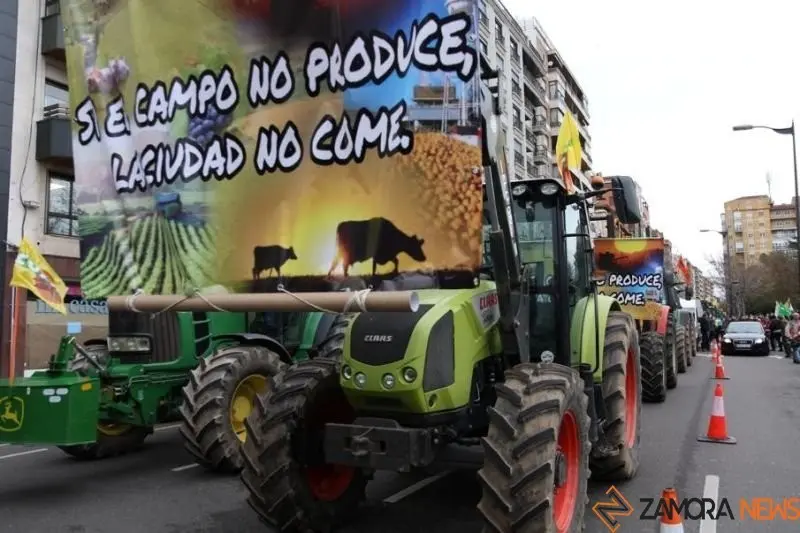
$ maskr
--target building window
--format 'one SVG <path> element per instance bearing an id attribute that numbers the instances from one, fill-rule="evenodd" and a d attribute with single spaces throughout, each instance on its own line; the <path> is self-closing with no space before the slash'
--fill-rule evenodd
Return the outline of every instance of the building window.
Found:
<path id="1" fill-rule="evenodd" d="M 75 190 L 73 177 L 51 173 L 48 177 L 48 187 L 46 233 L 54 235 L 75 237 L 79 236 L 77 212 L 75 204 Z"/>
<path id="2" fill-rule="evenodd" d="M 67 86 L 58 82 L 48 79 L 45 82 L 44 105 L 45 107 L 55 105 L 68 106 L 69 102 L 69 95 Z"/>

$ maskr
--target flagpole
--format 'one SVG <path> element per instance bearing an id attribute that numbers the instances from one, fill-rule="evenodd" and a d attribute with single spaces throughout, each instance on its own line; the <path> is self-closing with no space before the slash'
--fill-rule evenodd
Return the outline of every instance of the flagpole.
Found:
<path id="1" fill-rule="evenodd" d="M 14 381 L 16 372 L 16 364 L 18 344 L 18 331 L 19 327 L 18 304 L 17 300 L 19 291 L 16 286 L 12 286 L 11 308 L 11 329 L 9 368 L 9 384 L 12 385 Z"/>

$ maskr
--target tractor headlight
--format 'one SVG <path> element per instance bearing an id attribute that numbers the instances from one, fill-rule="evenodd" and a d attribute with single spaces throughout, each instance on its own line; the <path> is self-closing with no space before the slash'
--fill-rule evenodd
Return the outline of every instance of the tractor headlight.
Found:
<path id="1" fill-rule="evenodd" d="M 558 185 L 554 183 L 550 182 L 540 184 L 540 191 L 543 195 L 547 196 L 551 196 L 557 193 L 559 189 Z"/>
<path id="2" fill-rule="evenodd" d="M 342 376 L 344 379 L 349 380 L 351 379 L 353 375 L 352 370 L 348 365 L 344 365 L 341 370 Z"/>
<path id="3" fill-rule="evenodd" d="M 151 352 L 151 342 L 149 337 L 145 336 L 136 336 L 134 337 L 108 337 L 107 341 L 109 352 Z"/>
<path id="4" fill-rule="evenodd" d="M 528 188 L 527 185 L 517 185 L 512 188 L 511 192 L 514 197 L 519 197 L 524 195 L 528 192 Z"/>
<path id="5" fill-rule="evenodd" d="M 354 383 L 357 388 L 364 388 L 366 385 L 367 379 L 366 375 L 360 372 L 355 374 L 354 379 Z"/>
<path id="6" fill-rule="evenodd" d="M 382 384 L 385 389 L 392 389 L 395 385 L 396 381 L 394 375 L 388 373 L 382 376 Z"/>
<path id="7" fill-rule="evenodd" d="M 418 375 L 416 369 L 409 367 L 403 368 L 402 374 L 403 380 L 408 383 L 412 383 L 416 380 Z"/>

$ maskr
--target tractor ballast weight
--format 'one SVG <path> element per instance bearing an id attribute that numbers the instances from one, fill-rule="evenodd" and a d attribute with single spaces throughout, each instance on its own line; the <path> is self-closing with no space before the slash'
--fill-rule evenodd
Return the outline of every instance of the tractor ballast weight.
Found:
<path id="1" fill-rule="evenodd" d="M 0 404 L 8 403 L 19 417 L 1 426 L 0 443 L 58 445 L 68 454 L 81 459 L 94 459 L 125 453 L 139 448 L 156 424 L 181 419 L 190 430 L 182 429 L 188 448 L 206 466 L 219 470 L 234 470 L 241 465 L 231 437 L 222 456 L 199 446 L 200 420 L 217 419 L 228 421 L 228 403 L 200 404 L 194 384 L 203 383 L 212 365 L 217 379 L 223 371 L 247 368 L 249 355 L 254 352 L 269 352 L 269 367 L 251 365 L 263 378 L 275 375 L 294 358 L 302 360 L 315 356 L 318 345 L 330 334 L 336 315 L 324 313 L 269 313 L 171 312 L 152 315 L 112 309 L 109 315 L 109 333 L 107 338 L 90 340 L 81 346 L 71 335 L 63 337 L 46 370 L 35 372 L 31 377 L 0 381 Z M 237 436 L 236 420 L 227 427 L 204 433 L 218 438 Z M 225 395 L 212 385 L 203 387 L 202 394 Z M 244 422 L 238 420 L 239 433 Z"/>

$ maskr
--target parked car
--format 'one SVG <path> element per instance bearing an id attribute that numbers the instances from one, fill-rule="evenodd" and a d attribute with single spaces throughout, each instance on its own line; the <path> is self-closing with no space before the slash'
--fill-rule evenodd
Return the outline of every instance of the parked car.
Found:
<path id="1" fill-rule="evenodd" d="M 739 353 L 766 356 L 770 354 L 770 347 L 764 330 L 761 324 L 756 321 L 732 321 L 727 326 L 724 332 L 722 346 L 721 350 L 723 355 L 731 355 Z"/>

